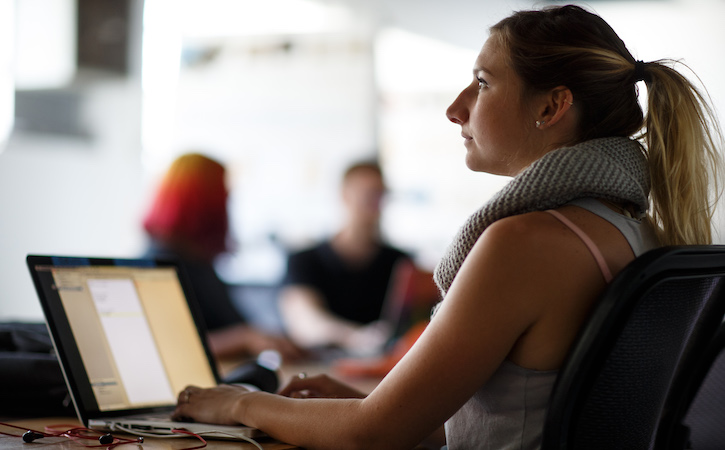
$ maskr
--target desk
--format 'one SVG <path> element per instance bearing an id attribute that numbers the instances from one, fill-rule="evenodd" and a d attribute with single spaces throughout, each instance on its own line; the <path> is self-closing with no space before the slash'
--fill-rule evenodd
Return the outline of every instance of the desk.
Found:
<path id="1" fill-rule="evenodd" d="M 84 450 L 84 445 L 98 445 L 97 440 L 91 440 L 78 442 L 62 437 L 50 437 L 39 439 L 30 444 L 24 443 L 20 437 L 15 437 L 0 435 L 0 450 L 21 449 L 27 450 L 58 449 Z M 120 450 L 128 449 L 159 450 L 183 449 L 200 445 L 202 444 L 197 438 L 178 437 L 180 438 L 144 438 L 143 446 L 136 446 L 132 444 L 126 444 L 116 448 Z M 45 426 L 65 425 L 69 428 L 80 425 L 77 419 L 65 417 L 46 418 L 12 421 L 11 424 L 25 428 L 42 431 Z M 220 449 L 256 450 L 256 447 L 251 444 L 238 441 L 207 439 L 207 449 L 215 450 Z M 299 447 L 278 442 L 268 438 L 257 440 L 265 450 L 274 450 L 295 449 Z M 1 431 L 22 435 L 23 431 L 0 426 Z M 131 435 L 122 433 L 113 433 L 119 437 L 136 438 Z M 95 447 L 102 449 L 106 447 Z"/>
<path id="2" fill-rule="evenodd" d="M 0 450 L 20 449 L 27 450 L 58 449 L 81 450 L 85 448 L 82 444 L 63 437 L 51 437 L 39 439 L 30 444 L 24 443 L 20 437 L 15 437 L 0 435 Z M 162 438 L 145 438 L 143 446 L 125 445 L 118 447 L 119 450 L 133 449 L 144 450 L 162 450 L 183 449 L 196 446 L 201 444 L 197 438 L 180 438 L 176 439 Z M 80 422 L 76 418 L 62 417 L 49 417 L 45 418 L 5 421 L 9 423 L 27 429 L 43 431 L 45 426 L 66 425 L 70 428 L 74 426 L 80 426 Z M 293 376 L 303 371 L 310 376 L 329 372 L 329 366 L 321 363 L 283 365 L 280 376 L 280 382 L 282 386 Z M 214 440 L 208 439 L 206 448 L 211 450 L 222 449 L 253 450 L 257 449 L 253 445 L 238 441 Z M 343 378 L 342 380 L 362 391 L 368 393 L 374 389 L 379 380 L 366 378 Z M 268 439 L 259 439 L 259 443 L 265 449 L 275 450 L 294 449 L 298 447 Z M 0 431 L 21 435 L 24 431 L 0 427 Z M 91 440 L 83 442 L 87 445 L 98 445 L 97 441 Z M 132 437 L 134 436 L 115 432 L 120 437 Z M 106 447 L 95 447 L 102 449 Z"/>

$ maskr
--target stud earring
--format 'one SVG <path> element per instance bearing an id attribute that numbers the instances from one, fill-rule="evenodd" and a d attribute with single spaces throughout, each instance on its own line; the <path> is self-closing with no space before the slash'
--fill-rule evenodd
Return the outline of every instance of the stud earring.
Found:
<path id="1" fill-rule="evenodd" d="M 535 124 L 536 128 L 539 128 L 547 122 L 543 121 L 537 121 L 539 120 L 535 121 Z"/>

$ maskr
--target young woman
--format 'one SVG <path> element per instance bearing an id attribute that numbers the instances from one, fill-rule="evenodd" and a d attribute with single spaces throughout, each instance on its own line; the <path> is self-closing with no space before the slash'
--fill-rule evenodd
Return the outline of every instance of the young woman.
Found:
<path id="1" fill-rule="evenodd" d="M 230 386 L 206 390 L 190 387 L 180 394 L 176 416 L 217 423 L 242 423 L 262 429 L 278 439 L 307 448 L 412 448 L 445 423 L 447 448 L 538 448 L 550 390 L 577 332 L 606 283 L 638 255 L 657 245 L 709 243 L 712 205 L 709 195 L 722 139 L 704 99 L 686 79 L 663 62 L 637 62 L 603 19 L 573 5 L 537 11 L 518 12 L 496 24 L 475 63 L 472 80 L 448 109 L 448 118 L 462 128 L 468 168 L 515 178 L 465 223 L 436 270 L 436 280 L 444 296 L 431 322 L 417 343 L 372 393 L 365 398 L 326 377 L 295 380 L 278 394 L 252 393 Z M 637 99 L 639 81 L 643 81 L 650 94 L 646 119 Z M 300 399 L 303 394 L 329 398 Z"/>

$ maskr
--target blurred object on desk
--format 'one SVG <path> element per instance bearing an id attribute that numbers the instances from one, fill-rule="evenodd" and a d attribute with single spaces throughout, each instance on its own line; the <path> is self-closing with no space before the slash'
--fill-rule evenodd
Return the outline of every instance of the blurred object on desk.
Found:
<path id="1" fill-rule="evenodd" d="M 427 323 L 430 319 L 432 309 L 441 300 L 441 295 L 433 279 L 433 273 L 422 269 L 410 260 L 404 260 L 397 264 L 392 279 L 383 310 L 381 314 L 381 320 L 389 323 L 393 330 L 392 338 L 390 343 L 395 343 L 399 339 L 406 337 L 409 331 L 415 328 L 421 323 Z"/>
<path id="2" fill-rule="evenodd" d="M 250 384 L 265 392 L 276 392 L 279 387 L 279 376 L 278 372 L 282 362 L 282 357 L 276 350 L 265 350 L 255 360 L 243 363 L 230 371 L 223 376 L 223 382 L 231 384 Z"/>
<path id="3" fill-rule="evenodd" d="M 396 342 L 391 349 L 382 356 L 373 358 L 349 358 L 341 359 L 333 363 L 332 369 L 334 374 L 340 375 L 345 377 L 358 378 L 364 377 L 383 378 L 402 358 L 407 353 L 423 332 L 427 326 L 428 321 L 417 323 L 411 328 L 399 339 Z"/>
<path id="4" fill-rule="evenodd" d="M 415 343 L 429 323 L 431 312 L 440 299 L 440 293 L 433 280 L 433 274 L 420 268 L 410 261 L 402 261 L 396 267 L 385 307 L 382 314 L 382 320 L 388 323 L 393 330 L 393 335 L 386 351 L 378 357 L 358 358 L 340 358 L 332 365 L 333 373 L 344 377 L 359 378 L 364 377 L 383 378 L 396 365 Z"/>
<path id="5" fill-rule="evenodd" d="M 0 417 L 37 417 L 49 415 L 74 415 L 73 407 L 58 360 L 55 355 L 52 343 L 45 324 L 41 323 L 6 322 L 0 324 L 0 399 Z"/>

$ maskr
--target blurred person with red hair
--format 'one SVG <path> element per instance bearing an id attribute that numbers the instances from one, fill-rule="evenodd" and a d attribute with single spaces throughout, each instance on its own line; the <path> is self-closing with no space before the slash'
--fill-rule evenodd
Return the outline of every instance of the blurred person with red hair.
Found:
<path id="1" fill-rule="evenodd" d="M 301 352 L 284 337 L 266 333 L 247 323 L 235 306 L 229 294 L 228 287 L 218 276 L 213 265 L 216 258 L 230 249 L 229 224 L 227 207 L 228 191 L 226 184 L 224 166 L 217 161 L 198 153 L 188 153 L 179 157 L 173 162 L 162 180 L 143 223 L 151 242 L 146 257 L 174 257 L 182 262 L 202 312 L 205 323 L 209 331 L 208 340 L 212 353 L 219 358 L 228 358 L 243 355 L 255 355 L 266 349 L 278 350 L 284 358 L 298 358 Z"/>

